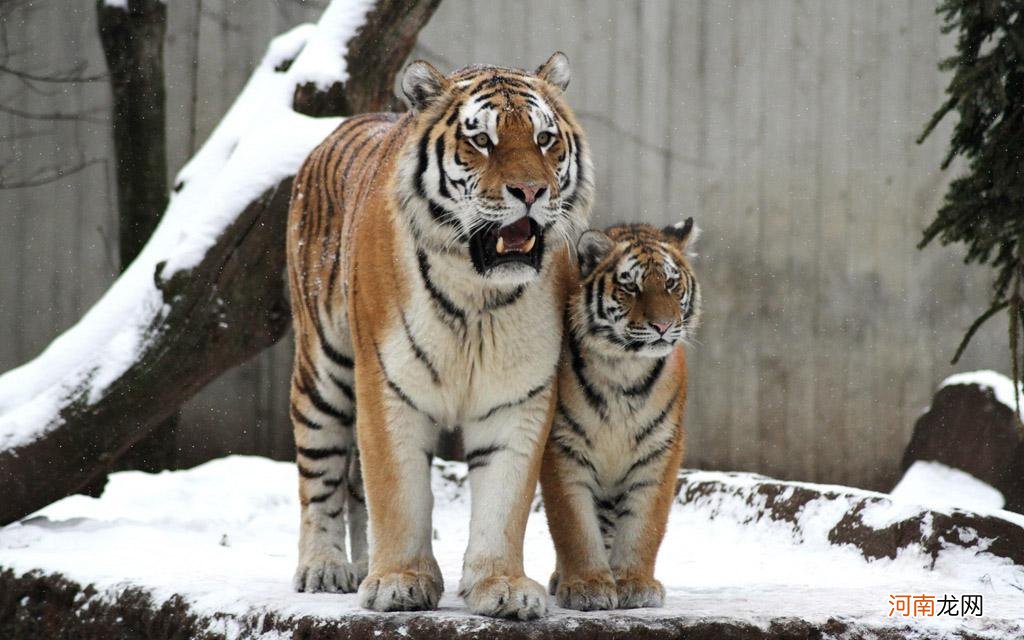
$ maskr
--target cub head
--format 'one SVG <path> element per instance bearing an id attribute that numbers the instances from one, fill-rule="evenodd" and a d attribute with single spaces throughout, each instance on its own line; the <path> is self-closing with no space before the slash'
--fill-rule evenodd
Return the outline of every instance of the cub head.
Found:
<path id="1" fill-rule="evenodd" d="M 678 343 L 689 341 L 697 327 L 700 311 L 700 290 L 687 256 L 699 233 L 690 217 L 683 223 L 660 230 L 643 224 L 613 226 L 605 231 L 588 231 L 581 236 L 577 248 L 582 287 L 571 302 L 571 317 L 577 335 L 588 337 L 591 345 L 609 355 L 635 354 L 652 357 L 665 357 Z"/>
<path id="2" fill-rule="evenodd" d="M 413 130 L 399 160 L 399 200 L 417 242 L 431 250 L 461 254 L 472 267 L 469 271 L 492 285 L 518 285 L 536 279 L 556 247 L 563 246 L 586 227 L 593 187 L 590 159 L 584 135 L 562 95 L 570 80 L 569 62 L 563 53 L 556 53 L 533 73 L 491 66 L 470 66 L 445 77 L 427 62 L 415 61 L 405 71 L 401 89 L 413 112 Z"/>

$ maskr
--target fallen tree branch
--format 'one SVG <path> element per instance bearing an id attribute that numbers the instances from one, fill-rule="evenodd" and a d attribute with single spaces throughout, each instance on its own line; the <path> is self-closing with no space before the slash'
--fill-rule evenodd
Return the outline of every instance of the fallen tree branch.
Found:
<path id="1" fill-rule="evenodd" d="M 304 25 L 278 37 L 219 127 L 175 180 L 175 194 L 155 233 L 132 265 L 80 322 L 57 339 L 35 360 L 0 377 L 0 481 L 5 498 L 0 503 L 0 524 L 10 523 L 105 476 L 116 457 L 147 434 L 208 382 L 277 341 L 285 332 L 290 318 L 284 291 L 284 231 L 291 178 L 306 155 L 339 123 L 337 119 L 314 119 L 301 114 L 312 103 L 319 114 L 351 115 L 354 104 L 365 110 L 389 107 L 390 84 L 423 25 L 441 0 L 333 0 L 317 26 Z M 379 73 L 381 81 L 367 79 Z"/>

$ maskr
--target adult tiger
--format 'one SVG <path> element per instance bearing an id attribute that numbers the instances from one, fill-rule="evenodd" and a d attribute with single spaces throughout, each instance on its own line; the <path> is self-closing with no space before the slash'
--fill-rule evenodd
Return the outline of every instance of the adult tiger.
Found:
<path id="1" fill-rule="evenodd" d="M 302 511 L 296 588 L 311 591 L 359 591 L 362 606 L 382 611 L 435 608 L 444 585 L 432 551 L 430 461 L 440 428 L 462 426 L 472 494 L 470 533 L 459 590 L 473 612 L 526 619 L 542 615 L 546 609 L 544 588 L 523 574 L 522 547 L 525 525 L 554 408 L 553 385 L 562 334 L 561 314 L 568 242 L 586 227 L 593 187 L 585 137 L 562 96 L 571 76 L 565 55 L 557 52 L 534 73 L 489 66 L 472 66 L 445 77 L 424 61 L 413 62 L 403 75 L 402 90 L 412 109 L 406 115 L 374 114 L 349 118 L 308 157 L 295 180 L 287 237 L 288 269 L 296 336 L 292 399 Z M 353 559 L 346 557 L 344 515 L 347 510 Z M 370 536 L 368 564 L 364 530 L 368 511 Z"/>
<path id="2" fill-rule="evenodd" d="M 558 384 L 558 405 L 541 473 L 542 493 L 558 560 L 549 587 L 560 606 L 581 610 L 662 606 L 665 588 L 654 578 L 655 560 L 664 532 L 684 447 L 683 415 L 686 398 L 687 368 L 682 344 L 694 335 L 700 316 L 700 289 L 686 254 L 698 235 L 690 218 L 683 225 L 660 230 L 643 224 L 619 225 L 602 231 L 588 231 L 579 239 L 579 285 L 573 288 L 566 307 L 566 337 Z"/>

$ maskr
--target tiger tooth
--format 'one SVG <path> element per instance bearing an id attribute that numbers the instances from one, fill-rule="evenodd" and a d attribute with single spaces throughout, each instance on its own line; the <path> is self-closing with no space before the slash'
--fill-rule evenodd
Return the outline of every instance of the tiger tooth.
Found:
<path id="1" fill-rule="evenodd" d="M 503 239 L 500 235 L 497 240 L 496 249 L 496 254 L 505 254 L 505 244 Z"/>
<path id="2" fill-rule="evenodd" d="M 523 245 L 522 252 L 525 253 L 529 253 L 533 249 L 536 242 L 536 236 L 531 236 L 525 245 Z"/>

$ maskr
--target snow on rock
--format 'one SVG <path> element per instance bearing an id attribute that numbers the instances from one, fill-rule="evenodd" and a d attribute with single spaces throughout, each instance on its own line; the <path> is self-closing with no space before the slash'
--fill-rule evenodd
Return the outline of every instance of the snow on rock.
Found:
<path id="1" fill-rule="evenodd" d="M 940 388 L 955 385 L 976 385 L 993 390 L 996 400 L 1013 410 L 1017 409 L 1016 405 L 1013 381 L 1003 374 L 990 370 L 978 370 L 980 371 L 966 372 L 956 374 L 947 378 L 941 383 Z M 1024 383 L 1019 383 L 1016 392 L 1019 397 L 1021 406 L 1024 406 Z"/>
<path id="2" fill-rule="evenodd" d="M 455 592 L 468 535 L 469 500 L 465 465 L 458 463 L 433 464 L 435 552 L 448 587 L 437 612 L 378 614 L 359 609 L 355 595 L 294 593 L 289 583 L 296 559 L 298 512 L 295 465 L 236 455 L 189 470 L 156 474 L 125 472 L 113 474 L 101 499 L 73 496 L 49 506 L 25 521 L 0 529 L 0 569 L 24 577 L 29 571 L 61 575 L 80 585 L 94 584 L 96 594 L 80 597 L 96 605 L 122 601 L 132 586 L 150 594 L 155 607 L 180 600 L 205 630 L 232 638 L 275 638 L 300 625 L 315 638 L 350 633 L 354 637 L 453 637 L 463 631 L 494 637 L 590 637 L 599 630 L 608 637 L 629 637 L 642 627 L 646 637 L 808 637 L 826 631 L 832 637 L 937 637 L 955 633 L 964 638 L 1012 638 L 1024 633 L 1024 523 L 1001 511 L 980 515 L 955 509 L 931 510 L 899 504 L 885 495 L 836 486 L 776 481 L 756 475 L 684 471 L 656 571 L 668 592 L 665 608 L 580 614 L 555 607 L 546 619 L 530 623 L 499 622 L 470 615 Z M 888 617 L 890 594 L 984 595 L 983 617 Z M 527 574 L 544 583 L 554 566 L 554 554 L 539 501 L 528 523 L 525 554 Z"/>
<path id="3" fill-rule="evenodd" d="M 926 506 L 955 507 L 984 512 L 1003 509 L 1005 502 L 1002 493 L 990 485 L 965 472 L 934 461 L 916 460 L 889 494 L 894 500 Z"/>
<path id="4" fill-rule="evenodd" d="M 308 153 L 341 122 L 336 118 L 309 118 L 291 110 L 294 88 L 303 82 L 346 77 L 344 45 L 364 19 L 371 2 L 367 0 L 332 1 L 319 25 L 302 25 L 274 39 L 268 51 L 238 98 L 204 145 L 178 175 L 170 203 L 156 231 L 136 260 L 79 322 L 57 338 L 33 360 L 0 376 L 0 449 L 19 447 L 60 425 L 59 411 L 71 398 L 85 395 L 86 402 L 94 402 L 108 385 L 126 371 L 150 337 L 149 331 L 168 310 L 154 282 L 156 273 L 164 281 L 177 272 L 194 267 L 246 205 L 289 176 L 294 174 Z M 287 65 L 295 58 L 311 62 Z"/>

